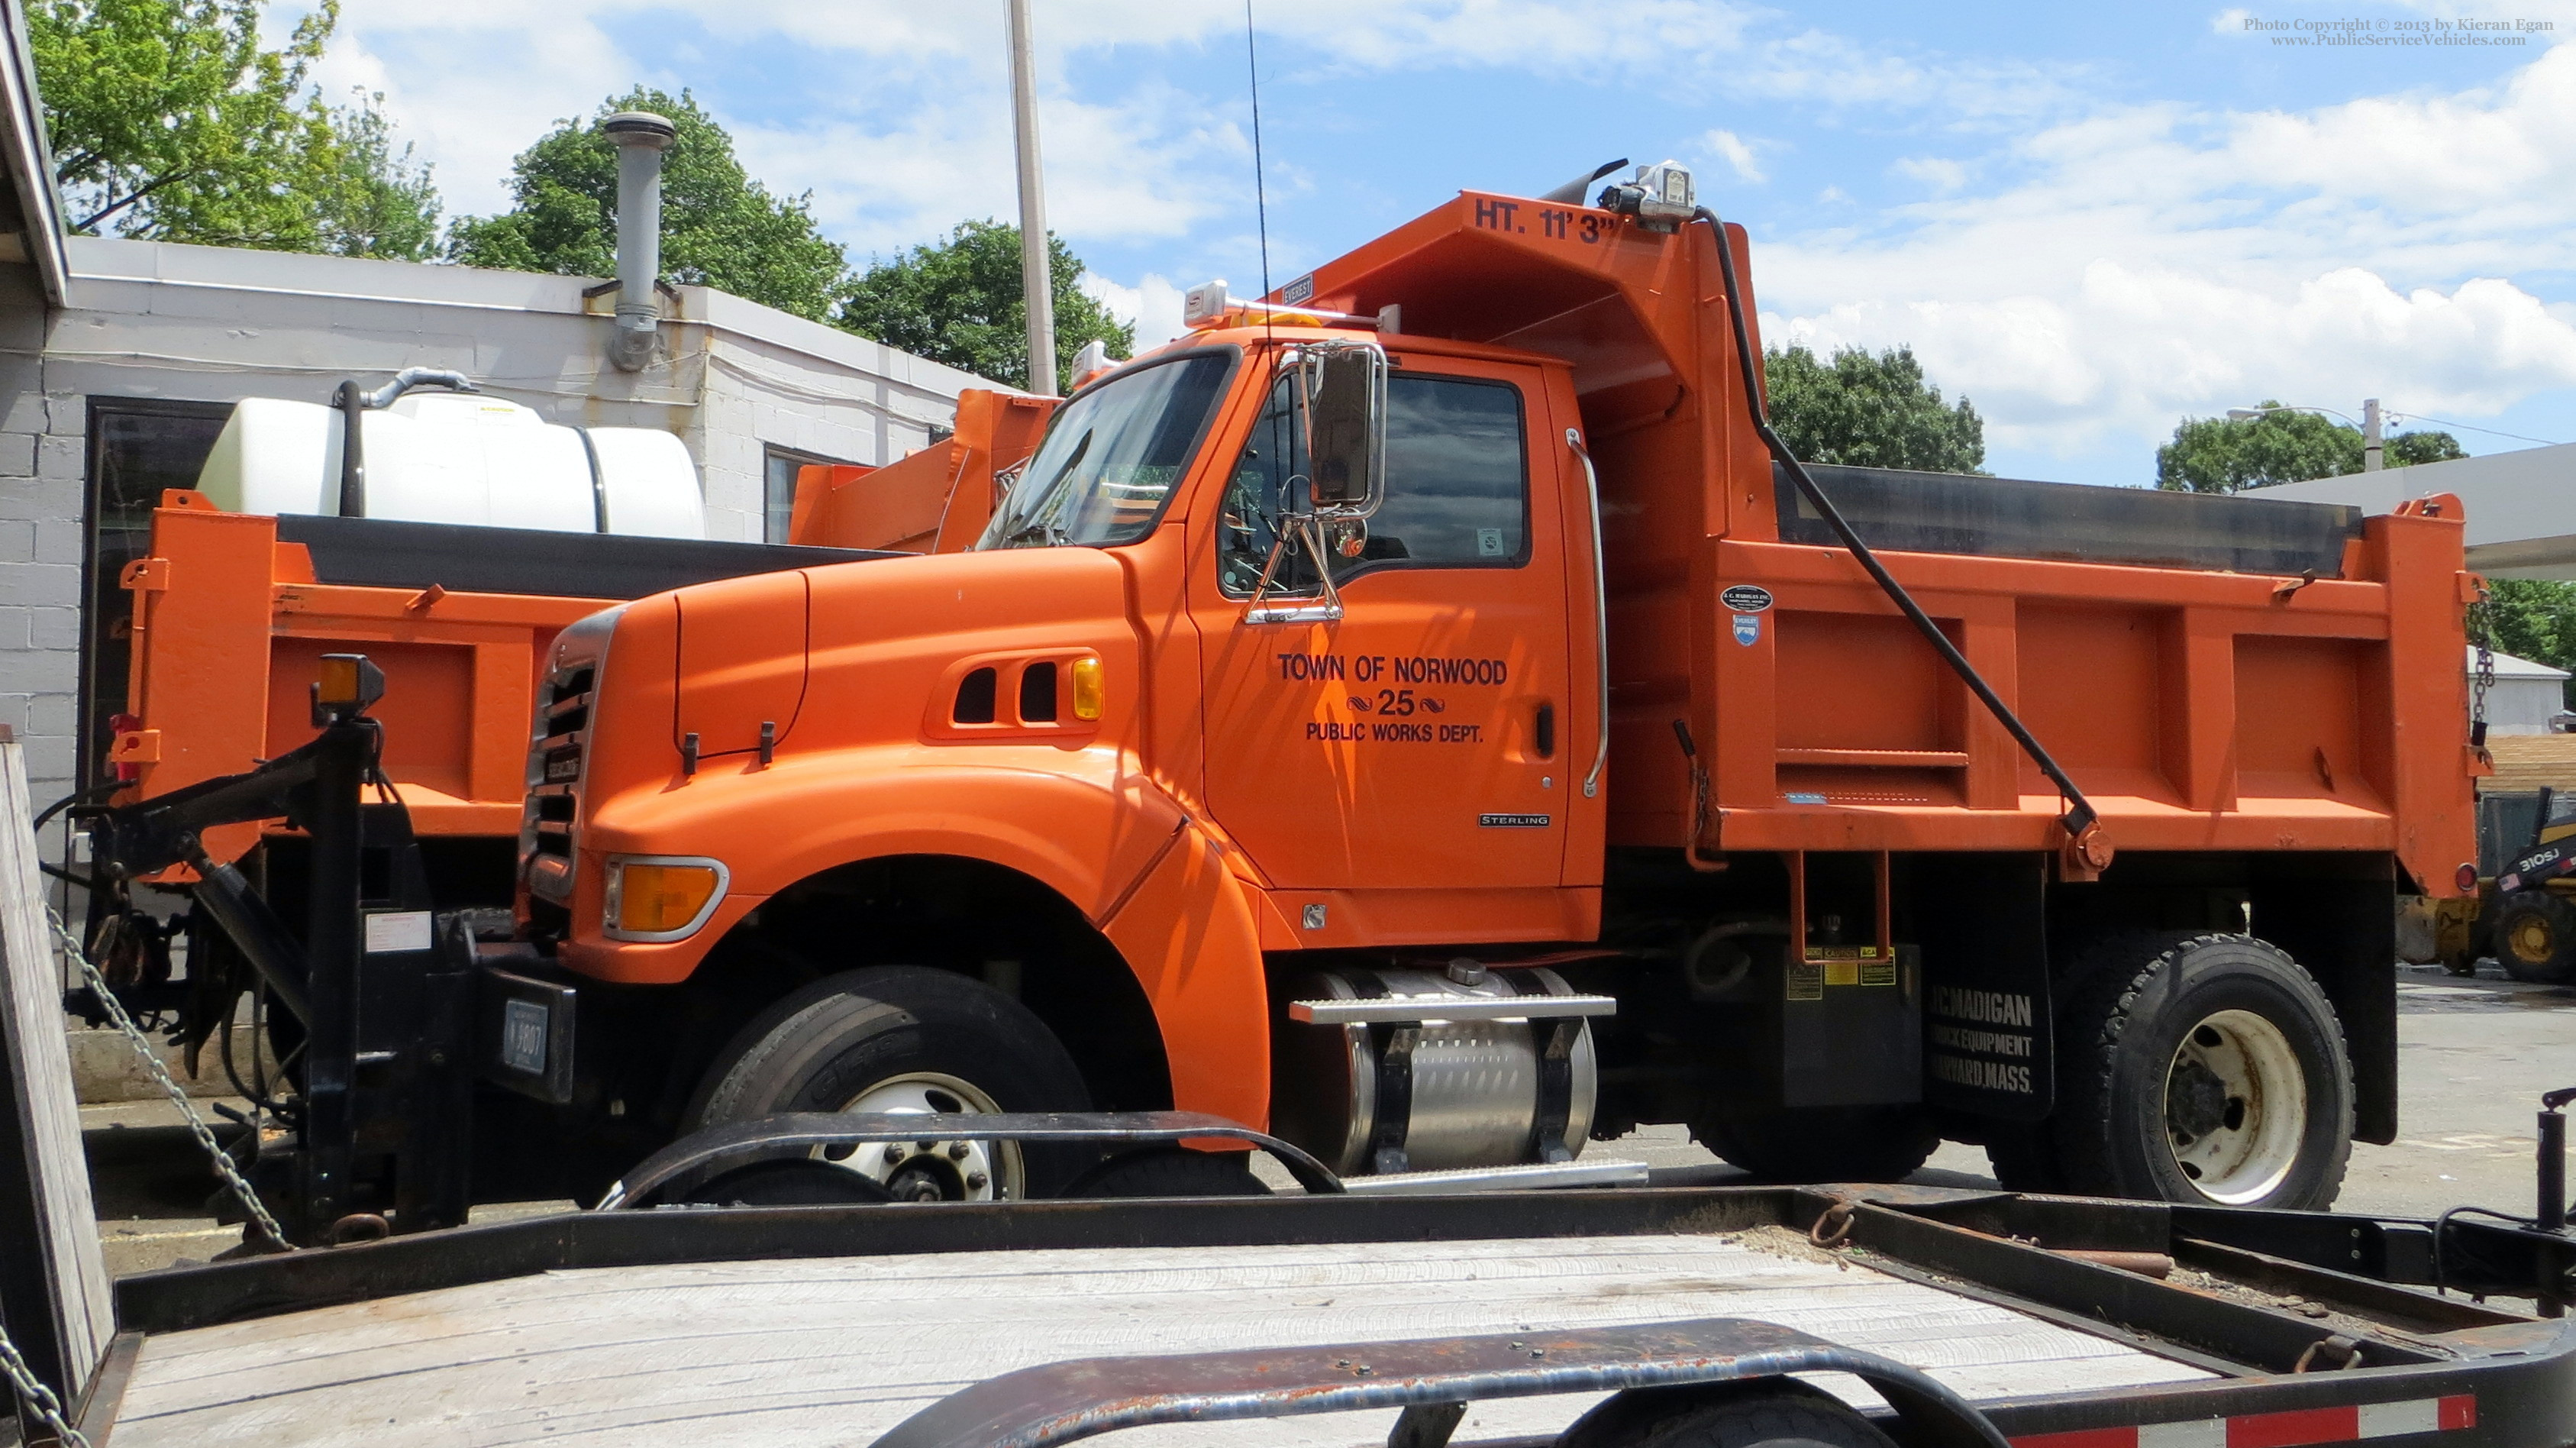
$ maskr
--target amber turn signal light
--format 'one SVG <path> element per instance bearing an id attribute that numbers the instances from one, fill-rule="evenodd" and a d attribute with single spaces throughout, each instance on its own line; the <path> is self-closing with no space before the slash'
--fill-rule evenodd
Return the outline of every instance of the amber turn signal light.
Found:
<path id="1" fill-rule="evenodd" d="M 666 938 L 684 934 L 698 924 L 725 884 L 722 868 L 714 863 L 645 862 L 611 858 L 606 864 L 603 912 L 605 926 L 611 935 L 632 938 Z"/>
<path id="2" fill-rule="evenodd" d="M 318 677 L 313 691 L 313 702 L 320 707 L 338 709 L 364 709 L 382 698 L 385 680 L 382 670 L 363 654 L 328 654 L 321 657 Z"/>
<path id="3" fill-rule="evenodd" d="M 1083 657 L 1073 661 L 1070 667 L 1071 691 L 1071 709 L 1075 718 L 1088 721 L 1100 719 L 1102 713 L 1105 688 L 1103 664 L 1097 657 Z"/>

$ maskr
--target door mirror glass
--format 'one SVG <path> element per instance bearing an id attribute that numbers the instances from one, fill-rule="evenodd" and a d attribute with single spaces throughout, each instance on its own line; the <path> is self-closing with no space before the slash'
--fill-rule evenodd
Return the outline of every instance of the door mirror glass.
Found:
<path id="1" fill-rule="evenodd" d="M 1383 490 L 1387 364 L 1383 350 L 1371 343 L 1324 343 L 1304 347 L 1300 367 L 1300 399 L 1304 406 L 1312 506 L 1319 513 L 1361 520 L 1374 511 Z"/>

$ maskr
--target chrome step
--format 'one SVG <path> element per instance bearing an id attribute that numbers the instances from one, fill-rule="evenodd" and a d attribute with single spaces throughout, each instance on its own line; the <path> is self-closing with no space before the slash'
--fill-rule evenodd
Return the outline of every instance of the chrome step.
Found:
<path id="1" fill-rule="evenodd" d="M 1598 995 L 1535 995 L 1496 997 L 1453 995 L 1420 995 L 1349 999 L 1331 999 L 1290 1002 L 1287 1012 L 1292 1020 L 1315 1024 L 1419 1023 L 1430 1021 L 1551 1020 L 1616 1014 L 1617 999 Z"/>

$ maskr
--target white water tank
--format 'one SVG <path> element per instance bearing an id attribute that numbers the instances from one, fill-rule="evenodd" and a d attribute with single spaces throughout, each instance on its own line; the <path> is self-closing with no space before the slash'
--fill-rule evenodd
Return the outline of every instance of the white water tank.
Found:
<path id="1" fill-rule="evenodd" d="M 549 424 L 531 408 L 487 395 L 417 390 L 361 417 L 366 516 L 378 519 L 695 539 L 705 537 L 703 502 L 696 470 L 679 438 L 656 429 L 578 428 Z M 197 489 L 226 511 L 266 514 L 338 513 L 344 414 L 333 406 L 273 399 L 248 399 L 236 405 L 198 478 Z"/>

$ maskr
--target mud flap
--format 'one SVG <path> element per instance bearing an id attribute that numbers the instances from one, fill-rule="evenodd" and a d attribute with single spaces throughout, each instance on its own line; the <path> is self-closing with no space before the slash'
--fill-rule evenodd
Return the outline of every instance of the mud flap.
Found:
<path id="1" fill-rule="evenodd" d="M 1903 891 L 1911 910 L 1910 934 L 1920 943 L 1924 978 L 1924 1101 L 1933 1106 L 2019 1122 L 2043 1119 L 2053 1107 L 2053 1040 L 2045 909 L 2047 856 L 2034 853 L 1921 854 L 1912 859 Z"/>

